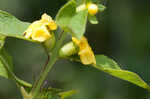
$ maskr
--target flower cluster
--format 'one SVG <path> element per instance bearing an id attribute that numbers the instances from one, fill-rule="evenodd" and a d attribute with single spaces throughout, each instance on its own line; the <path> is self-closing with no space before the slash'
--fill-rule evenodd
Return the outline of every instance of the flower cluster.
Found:
<path id="1" fill-rule="evenodd" d="M 52 37 L 52 32 L 50 32 L 57 29 L 57 25 L 53 19 L 52 21 L 52 18 L 46 14 L 43 14 L 40 20 L 33 22 L 24 33 L 24 37 L 30 39 L 40 42 L 44 42 Z M 87 39 L 84 36 L 80 39 L 78 39 L 74 37 L 72 37 L 72 42 L 67 44 L 66 45 L 66 46 L 61 48 L 62 52 L 61 50 L 61 55 L 66 55 L 67 57 L 72 55 L 74 54 L 78 54 L 82 63 L 86 65 L 91 64 L 96 64 L 96 62 L 94 54 L 91 48 L 88 43 Z M 88 5 L 88 7 L 92 8 L 91 5 Z M 94 12 L 95 14 L 98 12 Z M 71 45 L 72 47 L 72 48 L 70 47 Z"/>
<path id="2" fill-rule="evenodd" d="M 57 29 L 57 25 L 56 24 L 52 19 L 51 17 L 46 14 L 43 14 L 40 20 L 33 22 L 24 33 L 25 38 L 28 38 L 39 42 L 43 42 L 51 38 L 52 37 L 51 32 L 52 31 Z"/>

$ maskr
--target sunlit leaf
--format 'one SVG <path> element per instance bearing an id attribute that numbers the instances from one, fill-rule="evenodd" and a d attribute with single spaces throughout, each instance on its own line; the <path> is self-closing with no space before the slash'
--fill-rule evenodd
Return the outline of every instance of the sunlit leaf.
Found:
<path id="1" fill-rule="evenodd" d="M 22 39 L 29 40 L 29 39 L 24 38 L 23 35 L 24 32 L 30 24 L 31 23 L 23 22 L 21 21 L 16 18 L 10 14 L 4 11 L 1 11 L 0 9 L 0 35 L 2 35 L 10 37 L 14 37 Z"/>
<path id="2" fill-rule="evenodd" d="M 78 38 L 81 38 L 85 32 L 86 25 L 88 12 L 86 9 L 78 12 L 76 12 L 76 4 L 75 0 L 71 0 L 60 9 L 56 17 L 56 22 L 63 30 L 68 32 L 72 34 L 72 36 L 74 36 Z"/>
<path id="3" fill-rule="evenodd" d="M 95 66 L 94 67 L 107 73 L 118 78 L 128 81 L 143 88 L 150 90 L 150 86 L 139 77 L 136 73 L 126 70 L 120 69 L 118 64 L 116 62 L 109 58 L 103 55 L 96 55 L 96 62 L 97 62 Z"/>

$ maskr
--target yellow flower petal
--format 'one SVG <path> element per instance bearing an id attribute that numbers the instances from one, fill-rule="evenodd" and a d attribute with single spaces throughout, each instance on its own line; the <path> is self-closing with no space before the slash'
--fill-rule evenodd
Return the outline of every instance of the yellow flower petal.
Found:
<path id="1" fill-rule="evenodd" d="M 55 22 L 54 21 L 50 21 L 52 22 L 49 22 L 48 26 L 50 30 L 56 30 L 57 28 L 57 26 Z"/>
<path id="2" fill-rule="evenodd" d="M 32 34 L 32 29 L 28 29 L 28 30 L 24 32 L 24 37 L 26 38 L 30 38 Z"/>
<path id="3" fill-rule="evenodd" d="M 33 32 L 31 38 L 34 40 L 41 42 L 43 42 L 50 38 L 51 36 L 49 32 L 46 27 L 42 26 L 42 27 L 37 29 L 34 31 Z"/>
<path id="4" fill-rule="evenodd" d="M 24 34 L 25 38 L 29 38 L 30 40 L 30 38 L 37 41 L 42 42 L 43 42 L 50 38 L 51 37 L 50 30 L 56 30 L 57 29 L 57 25 L 56 24 L 52 19 L 51 17 L 46 14 L 43 14 L 41 18 L 41 20 L 36 21 L 31 24 L 25 32 Z"/>
<path id="5" fill-rule="evenodd" d="M 72 41 L 76 44 L 79 45 L 80 44 L 80 40 L 79 40 L 74 37 L 72 37 Z"/>
<path id="6" fill-rule="evenodd" d="M 86 65 L 91 64 L 96 64 L 96 62 L 94 54 L 91 48 L 88 43 L 87 39 L 84 37 L 83 37 L 79 40 L 74 37 L 72 37 L 72 41 L 79 47 L 79 52 L 78 53 L 80 57 L 81 62 Z"/>
<path id="7" fill-rule="evenodd" d="M 88 11 L 90 15 L 94 15 L 97 14 L 98 10 L 98 6 L 97 5 L 93 3 L 88 3 L 90 4 L 87 4 Z"/>
<path id="8" fill-rule="evenodd" d="M 48 26 L 50 30 L 56 30 L 57 29 L 57 25 L 56 24 L 52 19 L 51 17 L 46 14 L 43 14 L 42 17 L 41 21 L 46 25 Z"/>
<path id="9" fill-rule="evenodd" d="M 44 24 L 45 23 L 53 21 L 51 17 L 45 13 L 44 13 L 41 18 L 41 20 Z"/>
<path id="10" fill-rule="evenodd" d="M 42 23 L 40 21 L 36 21 L 32 23 L 25 32 L 24 34 L 25 38 L 30 38 L 34 30 L 41 27 Z"/>

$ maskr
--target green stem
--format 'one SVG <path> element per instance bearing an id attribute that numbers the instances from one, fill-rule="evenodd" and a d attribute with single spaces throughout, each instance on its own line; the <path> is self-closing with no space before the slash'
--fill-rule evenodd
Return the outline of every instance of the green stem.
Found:
<path id="1" fill-rule="evenodd" d="M 51 69 L 55 63 L 57 61 L 58 57 L 59 50 L 63 41 L 66 36 L 66 34 L 64 31 L 61 35 L 60 39 L 57 39 L 56 43 L 57 42 L 54 48 L 51 53 L 50 61 L 48 63 L 46 67 L 44 67 L 40 74 L 39 78 L 35 83 L 33 86 L 32 90 L 30 94 L 31 95 L 31 99 L 38 99 L 36 98 L 38 94 L 39 96 L 40 90 L 40 89 L 42 85 L 48 74 L 48 73 Z"/>

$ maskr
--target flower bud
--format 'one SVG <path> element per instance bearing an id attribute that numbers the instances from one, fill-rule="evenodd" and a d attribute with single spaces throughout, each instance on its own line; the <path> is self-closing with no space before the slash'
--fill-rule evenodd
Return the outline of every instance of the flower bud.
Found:
<path id="1" fill-rule="evenodd" d="M 66 44 L 60 49 L 59 54 L 60 57 L 68 57 L 77 53 L 78 52 L 78 48 L 72 41 Z"/>
<path id="2" fill-rule="evenodd" d="M 87 4 L 88 11 L 90 15 L 94 15 L 97 14 L 98 10 L 98 6 L 97 5 L 93 3 L 88 3 L 90 4 Z"/>

